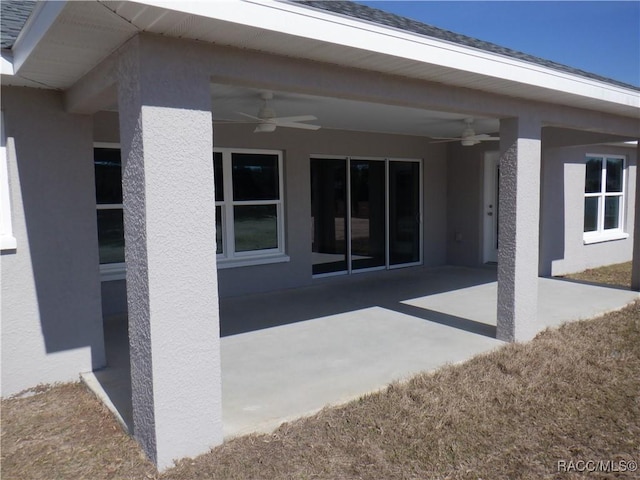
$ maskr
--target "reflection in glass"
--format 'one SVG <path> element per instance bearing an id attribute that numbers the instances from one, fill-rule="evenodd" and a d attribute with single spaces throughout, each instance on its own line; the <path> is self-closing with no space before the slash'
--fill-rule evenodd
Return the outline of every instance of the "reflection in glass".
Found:
<path id="1" fill-rule="evenodd" d="M 223 249 L 222 232 L 222 210 L 221 206 L 215 206 L 215 224 L 216 246 L 216 254 L 220 254 L 224 253 Z"/>
<path id="2" fill-rule="evenodd" d="M 598 217 L 598 211 L 599 197 L 585 197 L 584 222 L 584 232 L 589 232 L 597 230 Z"/>
<path id="3" fill-rule="evenodd" d="M 277 218 L 277 205 L 242 205 L 234 207 L 235 250 L 235 252 L 243 252 L 257 250 L 278 249 Z"/>
<path id="4" fill-rule="evenodd" d="M 606 192 L 622 192 L 622 188 L 623 184 L 622 180 L 623 176 L 623 160 L 620 158 L 607 158 L 606 162 Z"/>
<path id="5" fill-rule="evenodd" d="M 419 164 L 414 162 L 391 161 L 389 165 L 389 212 L 390 228 L 389 233 L 390 249 L 389 253 L 391 265 L 415 262 L 419 262 L 419 240 L 420 236 L 419 199 Z"/>
<path id="6" fill-rule="evenodd" d="M 224 193 L 223 170 L 223 158 L 222 153 L 218 152 L 214 152 L 214 176 L 215 198 L 215 202 L 220 202 L 224 201 Z"/>
<path id="7" fill-rule="evenodd" d="M 311 201 L 312 223 L 312 271 L 314 275 L 327 273 L 347 271 L 346 211 L 346 159 L 311 159 Z"/>
<path id="8" fill-rule="evenodd" d="M 119 149 L 103 148 L 94 148 L 94 155 L 95 180 L 96 192 L 96 200 L 97 204 L 122 204 L 121 160 Z"/>
<path id="9" fill-rule="evenodd" d="M 97 219 L 99 246 L 99 258 L 101 264 L 114 263 L 122 263 L 125 261 L 124 252 L 124 240 L 123 211 L 120 209 L 97 210 Z"/>
<path id="10" fill-rule="evenodd" d="M 352 269 L 358 269 L 385 266 L 385 230 L 386 226 L 385 213 L 385 162 L 381 161 L 359 160 L 352 160 L 350 169 L 351 179 L 351 247 Z"/>
<path id="11" fill-rule="evenodd" d="M 234 153 L 232 156 L 232 171 L 233 193 L 234 201 L 269 200 L 275 200 L 279 199 L 279 189 L 278 156 L 270 154 L 242 154 Z"/>
<path id="12" fill-rule="evenodd" d="M 586 170 L 585 193 L 597 193 L 601 192 L 602 172 L 602 158 L 587 158 L 586 165 Z"/>
<path id="13" fill-rule="evenodd" d="M 621 197 L 617 196 L 606 196 L 605 199 L 604 228 L 605 229 L 615 229 L 619 228 L 620 210 L 620 203 Z"/>

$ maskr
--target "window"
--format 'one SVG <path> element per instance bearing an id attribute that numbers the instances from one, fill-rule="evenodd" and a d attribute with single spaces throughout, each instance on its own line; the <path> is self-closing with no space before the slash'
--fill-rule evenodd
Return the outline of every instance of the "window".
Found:
<path id="1" fill-rule="evenodd" d="M 282 261 L 289 260 L 284 254 L 284 234 L 282 189 L 282 152 L 230 149 L 221 149 L 214 152 L 214 172 L 216 232 L 215 246 L 221 268 Z M 124 237 L 120 149 L 118 144 L 94 144 L 94 158 L 100 267 L 102 279 L 106 281 L 125 278 Z"/>
<path id="2" fill-rule="evenodd" d="M 216 213 L 216 249 L 221 266 L 258 263 L 287 260 L 284 254 L 284 232 L 282 192 L 282 154 L 278 151 L 228 149 L 217 149 L 214 153 L 214 166 Z"/>
<path id="3" fill-rule="evenodd" d="M 0 112 L 0 250 L 12 250 L 16 249 L 17 245 L 16 239 L 13 234 L 11 214 L 7 161 L 7 152 L 6 139 L 4 129 L 4 117 L 2 112 Z"/>
<path id="4" fill-rule="evenodd" d="M 623 226 L 625 170 L 625 157 L 606 155 L 588 155 L 586 159 L 584 214 L 584 242 L 590 243 L 629 237 L 623 231 Z"/>
<path id="5" fill-rule="evenodd" d="M 94 148 L 94 161 L 97 213 L 97 221 L 100 267 L 103 280 L 110 280 L 123 279 L 125 274 L 123 211 L 122 199 L 121 160 L 119 147 L 107 144 L 100 144 Z"/>

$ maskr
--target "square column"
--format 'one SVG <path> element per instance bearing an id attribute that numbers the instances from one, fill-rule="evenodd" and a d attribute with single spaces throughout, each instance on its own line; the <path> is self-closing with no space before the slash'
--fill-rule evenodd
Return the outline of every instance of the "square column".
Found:
<path id="1" fill-rule="evenodd" d="M 139 37 L 132 40 L 119 61 L 118 97 L 123 166 L 123 192 L 127 289 L 134 435 L 159 470 L 172 466 L 174 459 L 195 456 L 222 442 L 220 348 L 215 239 L 212 116 L 209 78 L 183 60 L 163 57 L 150 38 Z"/>
<path id="2" fill-rule="evenodd" d="M 541 126 L 539 121 L 525 118 L 511 118 L 501 120 L 500 129 L 500 155 L 499 200 L 499 224 L 497 338 L 506 341 L 525 341 L 531 339 L 538 331 L 537 318 L 540 197 L 541 137 Z"/>
<path id="3" fill-rule="evenodd" d="M 636 165 L 635 188 L 635 215 L 633 227 L 633 248 L 632 271 L 632 275 L 631 284 L 632 290 L 640 291 L 640 140 L 638 140 L 638 144 L 636 150 Z"/>

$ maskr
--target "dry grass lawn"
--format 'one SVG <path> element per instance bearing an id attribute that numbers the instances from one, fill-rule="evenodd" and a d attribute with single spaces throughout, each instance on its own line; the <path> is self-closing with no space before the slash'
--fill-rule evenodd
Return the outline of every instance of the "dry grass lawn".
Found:
<path id="1" fill-rule="evenodd" d="M 630 262 L 593 269 L 589 269 L 583 272 L 569 275 L 566 275 L 566 278 L 593 283 L 606 284 L 630 288 L 631 278 L 631 262 Z"/>
<path id="2" fill-rule="evenodd" d="M 2 479 L 225 479 L 493 479 L 639 478 L 637 473 L 558 473 L 558 461 L 601 460 L 640 461 L 640 303 L 594 320 L 578 322 L 544 332 L 528 344 L 512 344 L 462 364 L 419 376 L 406 383 L 391 385 L 388 389 L 340 407 L 327 409 L 314 416 L 284 425 L 271 435 L 254 435 L 235 439 L 194 460 L 185 460 L 159 477 L 141 453 L 134 441 L 123 433 L 105 408 L 82 385 L 70 384 L 40 389 L 30 396 L 2 400 Z M 608 278 L 616 284 L 619 273 L 616 267 Z"/>

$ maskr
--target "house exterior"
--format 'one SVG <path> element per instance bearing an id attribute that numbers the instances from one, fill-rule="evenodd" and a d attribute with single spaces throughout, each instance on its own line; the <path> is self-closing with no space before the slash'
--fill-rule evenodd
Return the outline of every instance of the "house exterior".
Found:
<path id="1" fill-rule="evenodd" d="M 222 440 L 218 298 L 310 285 L 315 278 L 405 267 L 498 264 L 497 336 L 504 340 L 526 340 L 536 334 L 537 279 L 634 259 L 634 289 L 640 288 L 640 228 L 634 211 L 640 207 L 637 161 L 640 132 L 640 89 L 348 2 L 283 2 L 262 0 L 171 3 L 143 0 L 134 2 L 2 2 L 2 156 L 0 160 L 1 209 L 2 396 L 40 384 L 78 379 L 79 373 L 105 367 L 103 317 L 129 313 L 135 436 L 161 469 L 180 457 L 198 455 Z M 270 118 L 298 117 L 279 126 Z M 320 125 L 319 131 L 299 126 Z"/>

